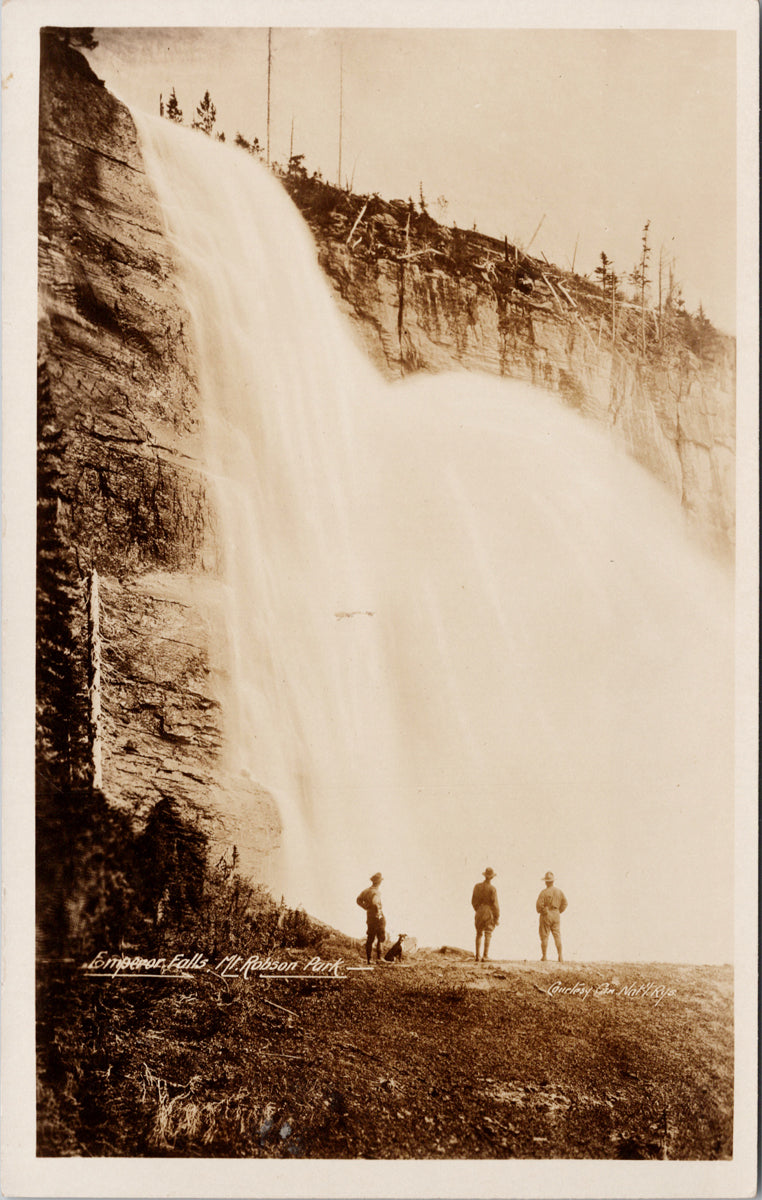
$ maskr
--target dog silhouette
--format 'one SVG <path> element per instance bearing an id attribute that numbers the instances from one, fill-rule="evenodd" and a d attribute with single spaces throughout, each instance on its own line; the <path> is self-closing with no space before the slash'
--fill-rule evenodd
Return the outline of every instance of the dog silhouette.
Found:
<path id="1" fill-rule="evenodd" d="M 403 942 L 407 935 L 405 933 L 401 933 L 396 941 L 385 954 L 385 961 L 392 962 L 396 960 L 402 961 L 403 955 Z"/>

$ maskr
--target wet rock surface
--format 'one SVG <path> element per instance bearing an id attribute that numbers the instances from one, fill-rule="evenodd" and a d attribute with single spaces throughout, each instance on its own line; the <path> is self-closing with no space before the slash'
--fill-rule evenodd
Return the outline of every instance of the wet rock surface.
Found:
<path id="1" fill-rule="evenodd" d="M 155 802 L 168 795 L 186 811 L 231 816 L 225 798 L 232 795 L 239 822 L 226 830 L 212 819 L 220 837 L 250 844 L 249 866 L 255 867 L 279 842 L 279 820 L 273 799 L 253 782 L 230 774 L 225 767 L 220 716 L 226 682 L 226 651 L 219 611 L 221 558 L 216 538 L 214 506 L 201 457 L 199 402 L 189 327 L 162 218 L 143 167 L 136 130 L 130 112 L 103 87 L 80 54 L 68 49 L 54 33 L 42 39 L 39 198 L 39 359 L 47 375 L 47 439 L 56 443 L 57 467 L 53 498 L 57 541 L 63 552 L 73 553 L 81 585 L 70 598 L 71 608 L 83 608 L 91 571 L 99 575 L 103 789 L 109 801 L 143 820 Z M 84 612 L 67 611 L 60 619 L 77 630 L 83 663 L 89 654 Z M 64 713 L 72 698 L 63 692 L 45 699 Z"/>

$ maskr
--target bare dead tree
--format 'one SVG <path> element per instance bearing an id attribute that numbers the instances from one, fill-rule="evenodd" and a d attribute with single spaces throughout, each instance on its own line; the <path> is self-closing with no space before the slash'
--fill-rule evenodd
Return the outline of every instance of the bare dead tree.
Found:
<path id="1" fill-rule="evenodd" d="M 641 306 L 641 350 L 645 354 L 646 345 L 645 338 L 645 297 L 646 289 L 651 281 L 647 278 L 648 262 L 651 251 L 648 242 L 648 233 L 650 225 L 650 219 L 644 223 L 642 235 L 642 248 L 640 264 L 640 284 Z"/>
<path id="2" fill-rule="evenodd" d="M 645 332 L 645 298 L 646 290 L 651 282 L 647 275 L 649 259 L 651 251 L 648 241 L 648 234 L 650 223 L 650 219 L 645 222 L 642 233 L 641 242 L 642 247 L 640 261 L 630 273 L 629 278 L 630 282 L 640 294 L 640 302 L 641 318 L 640 322 L 641 350 L 644 355 L 646 347 Z"/>
<path id="3" fill-rule="evenodd" d="M 663 308 L 662 301 L 662 285 L 663 263 L 663 244 L 660 245 L 659 260 L 658 285 L 658 339 L 660 344 L 662 340 L 662 312 Z"/>
<path id="4" fill-rule="evenodd" d="M 340 189 L 342 186 L 342 147 L 343 125 L 343 44 L 340 44 L 339 83 L 339 119 L 338 142 L 338 155 L 337 184 Z"/>
<path id="5" fill-rule="evenodd" d="M 266 127 L 266 161 L 268 168 L 270 165 L 270 128 L 271 106 L 271 78 L 272 56 L 272 28 L 268 28 L 268 56 L 267 79 L 267 104 Z"/>

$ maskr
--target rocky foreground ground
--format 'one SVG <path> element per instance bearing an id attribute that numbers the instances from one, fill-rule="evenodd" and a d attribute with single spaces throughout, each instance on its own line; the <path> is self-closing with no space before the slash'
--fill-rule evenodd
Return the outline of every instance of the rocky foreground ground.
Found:
<path id="1" fill-rule="evenodd" d="M 399 964 L 379 964 L 366 972 L 358 942 L 313 950 L 279 950 L 270 961 L 297 964 L 287 970 L 250 965 L 244 954 L 232 970 L 190 969 L 173 978 L 88 975 L 77 965 L 42 983 L 39 1013 L 59 1013 L 41 1039 L 47 1050 L 40 1084 L 39 1150 L 41 1154 L 212 1157 L 354 1158 L 618 1158 L 719 1159 L 732 1157 L 733 1045 L 733 979 L 731 967 L 612 963 L 496 962 L 477 965 L 463 950 L 422 950 Z M 60 1024 L 62 1005 L 68 1013 L 65 1029 Z"/>

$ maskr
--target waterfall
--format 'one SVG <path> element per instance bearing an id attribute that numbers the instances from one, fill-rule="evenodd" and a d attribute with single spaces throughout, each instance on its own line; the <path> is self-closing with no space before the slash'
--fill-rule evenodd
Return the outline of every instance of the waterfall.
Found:
<path id="1" fill-rule="evenodd" d="M 138 117 L 144 155 L 176 252 L 193 329 L 208 468 L 215 484 L 224 558 L 230 695 L 224 712 L 227 762 L 275 795 L 284 825 L 287 900 L 359 937 L 365 925 L 353 897 L 381 870 L 389 933 L 406 932 L 428 945 L 472 945 L 471 889 L 487 866 L 493 867 L 504 916 L 492 942 L 495 957 L 537 957 L 535 902 L 548 868 L 570 899 L 564 922 L 567 953 L 579 959 L 726 961 L 732 956 L 733 824 L 732 579 L 692 538 L 673 499 L 602 432 L 538 388 L 466 373 L 385 383 L 363 358 L 319 268 L 310 233 L 278 182 L 242 151 L 160 120 Z"/>

